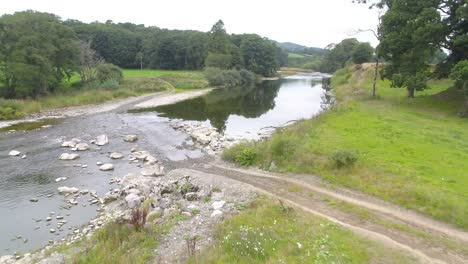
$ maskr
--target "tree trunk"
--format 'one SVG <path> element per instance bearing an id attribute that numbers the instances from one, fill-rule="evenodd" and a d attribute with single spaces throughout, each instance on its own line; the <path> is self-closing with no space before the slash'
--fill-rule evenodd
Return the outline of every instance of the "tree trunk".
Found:
<path id="1" fill-rule="evenodd" d="M 407 94 L 408 98 L 414 98 L 414 89 L 413 88 L 409 88 L 407 89 L 408 93 Z"/>
<path id="2" fill-rule="evenodd" d="M 376 83 L 378 74 L 378 70 L 379 62 L 378 58 L 376 59 L 375 68 L 373 81 L 372 90 L 372 97 L 374 97 L 375 99 L 376 93 Z"/>
<path id="3" fill-rule="evenodd" d="M 143 70 L 143 64 L 142 57 L 140 57 L 140 69 Z"/>

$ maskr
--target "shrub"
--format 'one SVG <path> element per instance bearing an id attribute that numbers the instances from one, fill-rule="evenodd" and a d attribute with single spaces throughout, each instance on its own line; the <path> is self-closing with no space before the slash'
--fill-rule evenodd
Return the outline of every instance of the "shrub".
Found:
<path id="1" fill-rule="evenodd" d="M 219 86 L 232 87 L 243 85 L 252 85 L 255 81 L 255 75 L 249 71 L 244 69 L 240 71 L 234 70 L 235 69 L 229 70 L 224 70 L 216 68 L 209 67 L 205 69 L 205 77 L 211 85 L 215 86 Z"/>
<path id="2" fill-rule="evenodd" d="M 119 82 L 117 80 L 113 79 L 108 79 L 101 83 L 99 87 L 103 89 L 108 89 L 112 90 L 113 89 L 117 89 L 119 86 Z"/>
<path id="3" fill-rule="evenodd" d="M 98 65 L 96 68 L 96 77 L 97 79 L 101 84 L 109 80 L 114 80 L 118 82 L 119 84 L 122 82 L 123 78 L 123 73 L 121 69 L 119 67 L 112 64 L 106 63 L 105 63 Z"/>
<path id="4" fill-rule="evenodd" d="M 358 158 L 356 154 L 353 152 L 345 150 L 341 150 L 333 153 L 330 157 L 330 159 L 333 164 L 336 168 L 350 167 L 351 166 L 356 162 Z"/>
<path id="5" fill-rule="evenodd" d="M 25 114 L 21 111 L 22 107 L 22 105 L 18 102 L 14 100 L 9 100 L 0 98 L 0 120 L 4 120 L 20 118 L 24 117 Z"/>
<path id="6" fill-rule="evenodd" d="M 243 166 L 250 166 L 254 164 L 257 156 L 257 154 L 254 148 L 245 148 L 235 156 L 235 161 L 239 164 Z"/>

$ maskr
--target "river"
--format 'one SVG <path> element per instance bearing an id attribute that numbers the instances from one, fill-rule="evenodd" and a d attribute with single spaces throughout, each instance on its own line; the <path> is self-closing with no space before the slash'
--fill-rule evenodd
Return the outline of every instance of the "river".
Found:
<path id="1" fill-rule="evenodd" d="M 172 119 L 200 121 L 215 127 L 218 131 L 227 135 L 253 139 L 257 139 L 265 128 L 282 126 L 290 121 L 312 117 L 320 112 L 326 107 L 328 99 L 322 85 L 322 75 L 297 75 L 275 81 L 265 81 L 253 87 L 246 87 L 215 90 L 206 95 L 173 104 L 146 109 L 132 110 L 133 103 L 108 112 L 64 119 L 50 127 L 32 131 L 19 131 L 0 134 L 0 255 L 19 253 L 37 249 L 48 244 L 50 240 L 59 240 L 72 233 L 74 227 L 83 225 L 96 216 L 98 207 L 89 203 L 89 196 L 83 195 L 77 199 L 79 205 L 66 209 L 65 198 L 57 193 L 57 188 L 61 186 L 75 187 L 96 191 L 100 198 L 113 186 L 108 183 L 112 177 L 124 177 L 127 173 L 138 171 L 137 166 L 126 158 L 119 160 L 111 160 L 107 155 L 112 152 L 120 152 L 127 156 L 131 148 L 137 145 L 142 149 L 149 151 L 164 163 L 167 171 L 203 159 L 204 152 L 184 143 L 189 139 L 187 135 L 173 129 L 168 122 Z M 92 145 L 90 151 L 80 152 L 80 159 L 72 161 L 63 161 L 57 160 L 61 153 L 70 151 L 59 146 L 64 139 L 79 138 L 87 143 L 100 134 L 108 135 L 110 144 L 100 147 Z M 99 171 L 96 162 L 113 162 L 116 170 L 108 172 Z M 128 133 L 140 135 L 137 143 L 126 143 L 121 138 Z M 8 156 L 8 152 L 13 149 L 18 150 L 27 155 L 26 159 Z M 67 181 L 56 183 L 55 178 L 67 177 Z M 62 228 L 57 228 L 58 221 L 68 221 Z M 38 198 L 38 202 L 29 202 L 32 197 Z M 57 215 L 62 216 L 62 220 L 55 219 Z M 46 221 L 46 217 L 51 217 L 52 221 Z M 53 228 L 55 233 L 49 232 Z"/>

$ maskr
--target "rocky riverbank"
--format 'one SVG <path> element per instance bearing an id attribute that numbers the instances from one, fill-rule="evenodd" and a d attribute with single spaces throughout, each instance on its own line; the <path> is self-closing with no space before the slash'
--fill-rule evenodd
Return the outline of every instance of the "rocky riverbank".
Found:
<path id="1" fill-rule="evenodd" d="M 106 154 L 111 160 L 126 159 L 131 163 L 135 163 L 137 171 L 119 178 L 112 178 L 109 182 L 109 192 L 99 198 L 95 191 L 74 187 L 62 186 L 57 188 L 57 194 L 64 196 L 64 203 L 62 208 L 66 209 L 75 206 L 97 206 L 98 216 L 86 225 L 79 227 L 68 227 L 70 235 L 58 241 L 51 240 L 48 246 L 35 253 L 16 254 L 0 257 L 0 263 L 65 263 L 70 256 L 55 251 L 60 245 L 74 246 L 75 242 L 91 238 L 96 231 L 112 222 L 130 223 L 135 210 L 143 208 L 146 204 L 147 215 L 145 220 L 146 225 L 161 224 L 169 220 L 175 215 L 179 215 L 183 220 L 178 222 L 162 239 L 160 248 L 156 249 L 159 263 L 171 263 L 187 256 L 186 247 L 186 237 L 196 238 L 198 249 L 209 244 L 213 237 L 214 226 L 225 217 L 237 213 L 239 206 L 247 203 L 255 199 L 256 194 L 243 185 L 224 178 L 212 175 L 201 175 L 197 172 L 186 169 L 178 169 L 165 173 L 163 164 L 148 151 L 140 149 L 134 144 L 129 146 L 130 150 L 127 155 L 118 152 Z M 58 157 L 63 162 L 71 162 L 80 158 L 79 154 L 111 143 L 106 135 L 100 135 L 93 140 L 86 142 L 78 138 L 62 141 L 61 147 L 68 150 Z M 197 143 L 210 146 L 212 153 L 219 152 L 222 148 L 239 141 L 221 136 L 214 129 L 201 126 L 184 126 Z M 43 219 L 48 225 L 50 233 L 59 233 L 65 231 L 67 222 L 66 215 L 51 212 L 47 218 Z M 97 162 L 96 165 L 103 171 L 114 169 L 113 164 Z M 138 135 L 125 135 L 121 140 L 132 143 L 138 140 Z M 54 181 L 66 184 L 67 177 L 60 177 Z M 78 244 L 75 251 L 81 250 Z"/>

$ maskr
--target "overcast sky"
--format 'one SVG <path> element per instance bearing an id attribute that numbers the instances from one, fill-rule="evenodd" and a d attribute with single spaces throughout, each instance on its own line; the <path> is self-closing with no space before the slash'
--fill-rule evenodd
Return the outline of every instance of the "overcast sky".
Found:
<path id="1" fill-rule="evenodd" d="M 308 46 L 323 47 L 331 43 L 336 43 L 348 37 L 355 37 L 362 41 L 371 42 L 375 47 L 376 41 L 371 33 L 362 33 L 355 36 L 351 36 L 352 32 L 358 29 L 375 28 L 377 21 L 376 11 L 369 10 L 367 6 L 353 3 L 349 0 L 242 0 L 111 0 L 107 1 L 91 0 L 68 1 L 64 0 L 2 0 L 0 8 L 0 14 L 11 13 L 28 9 L 53 13 L 64 19 L 77 19 L 84 22 L 100 21 L 104 22 L 109 19 L 115 22 L 129 22 L 171 29 L 190 29 L 204 31 L 209 31 L 214 23 L 221 18 L 224 22 L 228 33 L 256 33 L 262 36 L 282 42 L 292 42 Z"/>

